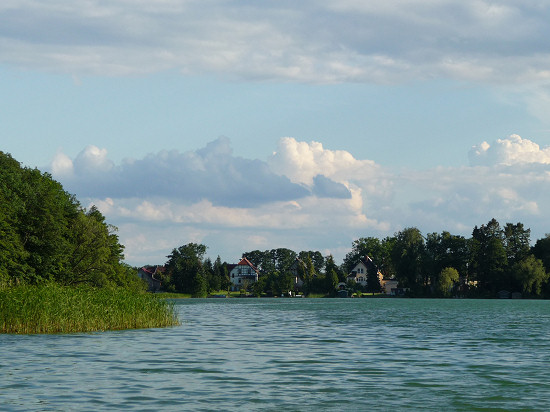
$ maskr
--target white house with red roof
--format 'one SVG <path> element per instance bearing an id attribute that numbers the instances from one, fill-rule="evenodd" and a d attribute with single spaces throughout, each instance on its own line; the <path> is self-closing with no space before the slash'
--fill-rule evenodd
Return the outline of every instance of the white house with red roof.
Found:
<path id="1" fill-rule="evenodd" d="M 231 283 L 231 290 L 236 291 L 240 290 L 242 286 L 246 284 L 250 285 L 258 281 L 259 273 L 258 269 L 246 258 L 242 258 L 238 264 L 230 266 L 229 276 Z"/>

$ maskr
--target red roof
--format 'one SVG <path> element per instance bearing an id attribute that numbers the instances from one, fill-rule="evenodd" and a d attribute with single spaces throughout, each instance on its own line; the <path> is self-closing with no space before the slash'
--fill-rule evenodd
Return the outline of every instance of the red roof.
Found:
<path id="1" fill-rule="evenodd" d="M 257 268 L 246 258 L 245 257 L 241 259 L 241 261 L 236 265 L 241 266 L 247 266 L 251 267 L 254 271 L 258 272 Z"/>

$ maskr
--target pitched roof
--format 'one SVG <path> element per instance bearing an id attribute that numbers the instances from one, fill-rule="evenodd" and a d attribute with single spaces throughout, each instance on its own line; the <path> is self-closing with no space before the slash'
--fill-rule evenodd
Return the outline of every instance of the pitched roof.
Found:
<path id="1" fill-rule="evenodd" d="M 255 272 L 258 272 L 258 269 L 245 257 L 243 257 L 239 262 L 237 265 L 238 266 L 248 266 L 252 268 Z"/>

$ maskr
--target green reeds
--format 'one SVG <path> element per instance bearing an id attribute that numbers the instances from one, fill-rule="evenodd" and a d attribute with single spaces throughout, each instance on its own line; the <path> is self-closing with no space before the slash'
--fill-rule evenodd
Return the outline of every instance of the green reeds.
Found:
<path id="1" fill-rule="evenodd" d="M 49 284 L 40 286 L 22 286 L 0 289 L 0 333 L 28 334 L 47 333 L 70 333 L 174 326 L 179 324 L 175 311 L 172 305 L 154 295 L 120 288 L 110 288 L 100 289 L 84 286 L 74 288 L 61 286 L 56 284 Z"/>

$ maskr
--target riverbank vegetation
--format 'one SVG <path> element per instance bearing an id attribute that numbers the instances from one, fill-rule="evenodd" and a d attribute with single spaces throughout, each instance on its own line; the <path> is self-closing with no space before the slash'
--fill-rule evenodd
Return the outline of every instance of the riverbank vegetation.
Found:
<path id="1" fill-rule="evenodd" d="M 31 333 L 98 330 L 161 326 L 177 322 L 170 307 L 164 302 L 145 296 L 146 285 L 137 275 L 135 270 L 123 262 L 123 247 L 119 242 L 115 227 L 106 223 L 103 215 L 93 206 L 87 211 L 79 202 L 48 174 L 22 166 L 8 154 L 0 153 L 0 319 L 1 331 L 13 333 Z M 164 315 L 158 315 L 157 310 L 164 311 Z"/>
<path id="2" fill-rule="evenodd" d="M 311 296 L 334 296 L 337 286 L 346 283 L 346 288 L 350 293 L 365 292 L 371 296 L 382 289 L 376 270 L 366 273 L 367 286 L 349 280 L 348 276 L 360 259 L 369 256 L 385 279 L 397 280 L 399 286 L 408 296 L 437 297 L 495 297 L 502 291 L 520 294 L 524 297 L 539 297 L 550 298 L 550 235 L 538 240 L 531 247 L 530 230 L 521 223 L 507 223 L 503 226 L 494 218 L 486 224 L 474 227 L 470 238 L 448 232 L 422 234 L 418 228 L 406 228 L 387 238 L 363 237 L 353 242 L 351 250 L 338 266 L 332 256 L 324 256 L 318 251 L 302 251 L 298 253 L 289 249 L 283 248 L 262 251 L 256 250 L 242 253 L 260 272 L 258 282 L 244 282 L 240 287 L 247 295 L 264 296 L 278 296 L 293 291 Z M 207 246 L 192 243 L 174 249 L 165 265 L 166 270 L 163 275 L 163 285 L 169 291 L 190 293 L 194 296 L 205 296 L 215 290 L 228 290 L 231 285 L 229 274 L 231 266 L 217 258 L 213 264 L 209 258 L 204 258 Z M 297 275 L 301 281 L 300 285 L 295 284 Z"/>
<path id="3" fill-rule="evenodd" d="M 47 333 L 70 333 L 172 326 L 178 323 L 174 308 L 153 294 L 142 293 L 124 288 L 96 288 L 86 285 L 71 287 L 52 283 L 45 285 L 26 285 L 0 290 L 0 333 L 28 334 Z"/>

